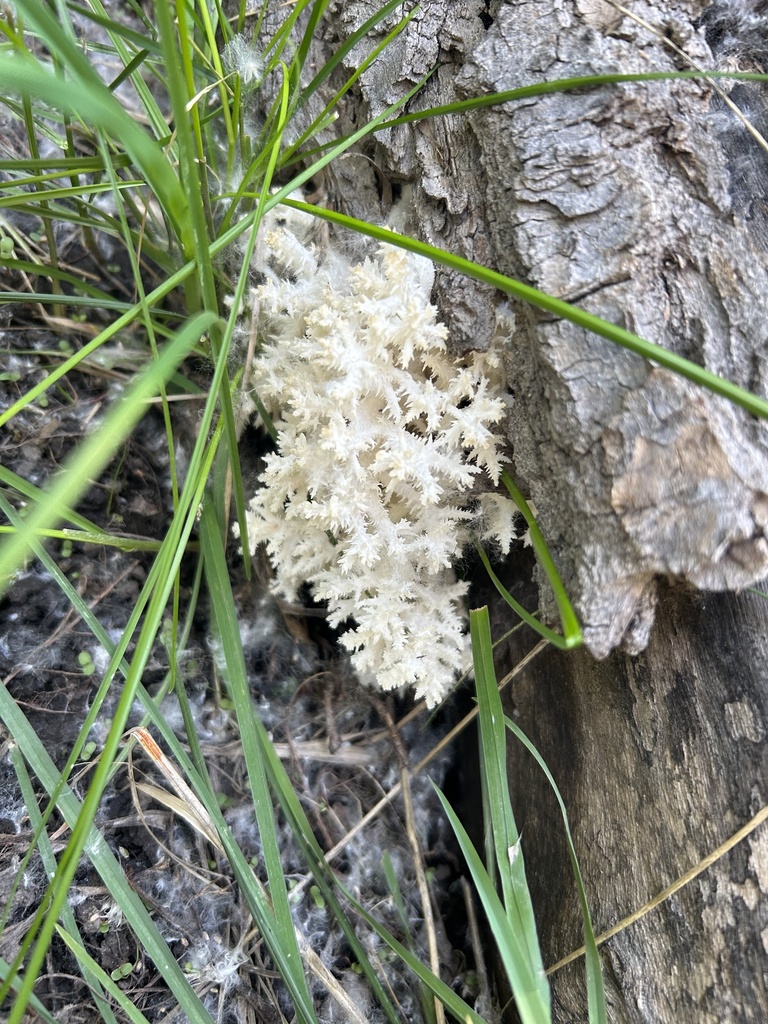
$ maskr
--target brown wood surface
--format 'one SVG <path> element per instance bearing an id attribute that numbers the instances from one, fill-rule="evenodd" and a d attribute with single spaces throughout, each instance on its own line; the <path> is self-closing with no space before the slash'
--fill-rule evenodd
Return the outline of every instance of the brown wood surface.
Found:
<path id="1" fill-rule="evenodd" d="M 768 798 L 768 640 L 768 601 L 755 595 L 701 595 L 685 589 L 664 588 L 650 645 L 638 656 L 616 653 L 599 663 L 585 651 L 567 655 L 550 649 L 536 659 L 511 689 L 506 709 L 541 752 L 558 782 L 567 808 L 597 932 L 607 930 L 645 904 L 717 848 L 761 810 Z M 764 824 L 662 905 L 606 943 L 602 955 L 611 1021 L 623 1024 L 717 1024 L 768 1020 L 768 825 Z M 547 964 L 552 964 L 582 944 L 581 919 L 558 811 L 540 769 L 514 740 L 509 749 L 509 778 Z M 555 1021 L 587 1021 L 583 958 L 553 976 Z M 530 645 L 530 636 L 505 658 L 507 666 Z M 507 618 L 496 608 L 497 636 Z"/>

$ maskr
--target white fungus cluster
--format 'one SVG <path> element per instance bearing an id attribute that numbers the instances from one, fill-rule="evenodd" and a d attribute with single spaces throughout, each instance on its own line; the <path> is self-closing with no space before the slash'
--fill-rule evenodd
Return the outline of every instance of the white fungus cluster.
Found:
<path id="1" fill-rule="evenodd" d="M 353 267 L 338 255 L 320 259 L 301 228 L 289 226 L 266 232 L 262 269 L 267 269 L 268 281 L 254 291 L 254 312 L 264 344 L 250 381 L 277 428 L 277 451 L 269 456 L 248 515 L 248 541 L 252 552 L 264 542 L 276 573 L 276 589 L 291 601 L 302 584 L 310 583 L 315 599 L 327 602 L 331 625 L 345 627 L 341 639 L 360 678 L 387 690 L 409 685 L 432 706 L 444 696 L 467 663 L 465 583 L 457 581 L 453 568 L 477 516 L 468 507 L 475 476 L 485 470 L 495 483 L 500 475 L 501 434 L 494 432 L 506 413 L 497 349 L 457 361 L 446 353 L 446 331 L 429 300 L 434 271 L 429 261 L 384 244 L 375 257 Z"/>

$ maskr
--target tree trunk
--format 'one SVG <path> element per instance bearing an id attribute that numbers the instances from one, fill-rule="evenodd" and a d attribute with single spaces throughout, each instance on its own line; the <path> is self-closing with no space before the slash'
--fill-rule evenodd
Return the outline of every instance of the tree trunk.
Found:
<path id="1" fill-rule="evenodd" d="M 537 507 L 538 519 L 585 629 L 586 653 L 542 656 L 512 692 L 515 717 L 537 743 L 564 790 L 598 930 L 630 913 L 742 826 L 766 800 L 766 607 L 759 598 L 696 592 L 742 590 L 768 573 L 768 444 L 766 428 L 737 407 L 563 320 L 519 304 L 507 365 L 515 402 L 510 433 L 515 474 Z M 565 92 L 388 130 L 363 154 L 341 160 L 329 170 L 328 192 L 341 208 L 377 221 L 389 216 L 392 196 L 408 196 L 408 224 L 421 237 L 587 309 L 765 396 L 768 280 L 765 153 L 728 105 L 739 105 L 759 130 L 768 128 L 765 85 L 678 80 Z M 469 0 L 459 3 L 425 0 L 407 28 L 361 77 L 341 117 L 341 132 L 378 113 L 437 65 L 415 108 L 564 77 L 620 71 L 690 70 L 682 51 L 704 69 L 767 70 L 768 20 L 763 2 L 673 0 L 663 5 L 633 4 L 639 24 L 604 0 Z M 603 955 L 614 1021 L 674 1023 L 767 1019 L 768 839 L 758 831 L 669 901 L 607 944 Z M 546 956 L 552 961 L 579 943 L 577 910 L 555 807 L 523 752 L 512 748 L 510 770 Z M 449 273 L 439 273 L 435 294 L 457 350 L 488 345 L 499 297 Z M 338 0 L 329 4 L 325 42 L 329 53 L 371 16 L 372 5 L 362 0 Z M 573 966 L 555 977 L 555 1020 L 586 1020 L 586 996 Z M 362 44 L 351 53 L 349 69 L 372 47 Z M 551 612 L 551 599 L 541 579 L 541 608 Z"/>
<path id="2" fill-rule="evenodd" d="M 636 656 L 615 652 L 599 663 L 585 651 L 569 655 L 548 649 L 531 664 L 509 694 L 507 710 L 538 748 L 558 781 L 569 815 L 596 932 L 608 930 L 659 894 L 737 832 L 765 803 L 767 769 L 765 741 L 768 718 L 768 604 L 757 595 L 710 595 L 664 586 L 648 649 Z M 667 900 L 602 946 L 603 970 L 611 1024 L 719 1024 L 768 1018 L 768 832 L 764 825 Z M 551 965 L 583 944 L 581 919 L 558 810 L 542 774 L 521 745 L 513 741 L 508 754 L 509 775 L 545 959 Z M 587 1021 L 583 958 L 552 975 L 555 1021 Z M 513 658 L 531 647 L 519 642 Z"/>

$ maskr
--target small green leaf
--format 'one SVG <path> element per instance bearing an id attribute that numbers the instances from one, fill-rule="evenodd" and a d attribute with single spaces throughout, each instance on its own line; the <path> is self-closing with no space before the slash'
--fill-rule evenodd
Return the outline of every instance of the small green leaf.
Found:
<path id="1" fill-rule="evenodd" d="M 133 965 L 129 963 L 124 963 L 110 973 L 110 978 L 114 981 L 120 981 L 133 972 Z"/>
<path id="2" fill-rule="evenodd" d="M 95 665 L 90 654 L 87 651 L 83 651 L 78 654 L 77 660 L 81 667 L 81 671 L 83 675 L 88 676 L 92 675 L 95 671 Z"/>

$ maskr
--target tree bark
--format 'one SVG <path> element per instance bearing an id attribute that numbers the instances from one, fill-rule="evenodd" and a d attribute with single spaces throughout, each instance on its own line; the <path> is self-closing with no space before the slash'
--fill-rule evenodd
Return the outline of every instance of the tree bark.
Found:
<path id="1" fill-rule="evenodd" d="M 509 693 L 507 711 L 533 741 L 555 775 L 568 811 L 597 934 L 611 928 L 664 890 L 737 832 L 766 802 L 766 724 L 768 720 L 768 604 L 757 595 L 704 594 L 664 586 L 648 649 L 635 657 L 618 651 L 598 663 L 587 651 L 565 654 L 549 649 L 535 660 Z M 716 1024 L 766 1020 L 768 1011 L 768 833 L 765 824 L 659 906 L 602 946 L 603 971 L 611 1024 Z M 558 810 L 542 774 L 521 745 L 513 741 L 508 754 L 509 775 L 543 951 L 550 966 L 583 944 L 581 919 Z M 555 1021 L 587 1021 L 583 958 L 552 975 Z M 520 640 L 508 654 L 512 660 L 531 646 Z M 496 635 L 500 635 L 504 619 L 497 609 Z"/>
<path id="2" fill-rule="evenodd" d="M 768 573 L 768 431 L 739 408 L 567 322 L 518 304 L 507 363 L 515 402 L 510 435 L 515 474 L 536 505 L 538 519 L 584 626 L 587 652 L 541 657 L 513 692 L 514 715 L 538 743 L 563 788 L 598 929 L 628 914 L 723 841 L 764 803 L 768 771 L 765 758 L 766 606 L 757 597 L 701 594 L 744 589 Z M 587 309 L 765 396 L 768 280 L 765 153 L 727 103 L 739 104 L 759 130 L 768 127 L 765 85 L 676 80 L 572 91 L 390 129 L 362 154 L 338 162 L 329 172 L 328 193 L 341 208 L 381 221 L 389 215 L 392 197 L 407 195 L 409 227 L 423 238 Z M 377 114 L 437 65 L 415 104 L 419 108 L 578 74 L 691 69 L 681 50 L 704 69 L 768 69 L 768 19 L 763 2 L 673 0 L 660 7 L 634 3 L 639 24 L 604 0 L 472 0 L 454 4 L 425 0 L 405 31 L 360 78 L 341 116 L 342 132 Z M 613 1021 L 662 1023 L 766 1020 L 768 841 L 759 831 L 659 909 L 612 940 L 604 952 Z M 579 944 L 577 914 L 555 807 L 523 755 L 513 747 L 509 767 L 546 955 L 551 960 Z M 456 351 L 487 346 L 501 297 L 442 271 L 435 292 Z M 359 0 L 331 2 L 322 45 L 331 52 L 371 15 L 376 5 Z M 586 998 L 576 969 L 568 968 L 555 977 L 555 1020 L 586 1020 Z M 542 610 L 553 610 L 545 582 L 539 579 Z M 350 54 L 348 71 L 370 50 L 370 43 Z"/>

